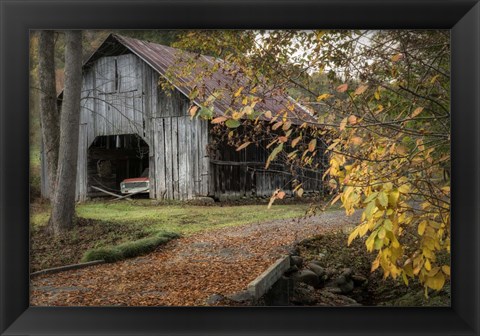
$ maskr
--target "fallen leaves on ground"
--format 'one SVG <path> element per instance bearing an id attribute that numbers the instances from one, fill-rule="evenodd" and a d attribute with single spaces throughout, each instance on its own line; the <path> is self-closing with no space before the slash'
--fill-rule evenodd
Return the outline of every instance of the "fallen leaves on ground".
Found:
<path id="1" fill-rule="evenodd" d="M 279 220 L 236 227 L 230 227 L 201 233 L 171 241 L 154 252 L 147 255 L 111 264 L 103 264 L 82 269 L 35 277 L 31 281 L 31 304 L 35 306 L 181 306 L 204 305 L 207 298 L 213 294 L 228 295 L 242 290 L 277 259 L 287 253 L 289 247 L 301 240 L 320 233 L 337 229 L 352 221 L 340 211 L 324 213 L 315 217 L 291 220 Z"/>

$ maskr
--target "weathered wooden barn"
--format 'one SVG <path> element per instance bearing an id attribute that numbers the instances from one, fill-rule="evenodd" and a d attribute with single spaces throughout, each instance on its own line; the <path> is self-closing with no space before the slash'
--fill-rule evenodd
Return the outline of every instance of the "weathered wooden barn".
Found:
<path id="1" fill-rule="evenodd" d="M 223 196 L 269 196 L 277 188 L 288 188 L 292 175 L 286 171 L 264 169 L 264 164 L 269 152 L 263 147 L 250 146 L 245 150 L 237 152 L 234 148 L 225 144 L 213 150 L 207 148 L 213 138 L 210 121 L 199 118 L 190 118 L 188 111 L 192 104 L 201 104 L 197 99 L 188 99 L 195 84 L 195 73 L 179 74 L 181 85 L 177 82 L 172 90 L 165 90 L 159 83 L 168 79 L 167 74 L 180 58 L 189 57 L 203 67 L 214 67 L 215 62 L 222 61 L 210 57 L 190 54 L 174 48 L 111 34 L 84 64 L 80 124 L 80 134 L 76 191 L 78 200 L 83 201 L 97 193 L 92 186 L 118 192 L 121 181 L 126 178 L 138 177 L 148 168 L 150 183 L 150 198 L 187 200 L 200 196 L 209 196 L 219 198 Z M 246 77 L 238 76 L 233 77 L 222 71 L 214 72 L 203 89 L 213 92 L 222 87 L 246 85 Z M 277 113 L 285 111 L 287 105 L 291 106 L 292 102 L 288 96 L 279 93 L 264 97 L 256 108 Z M 321 190 L 320 173 L 310 173 L 310 178 L 304 181 L 304 190 Z M 215 115 L 222 115 L 228 107 L 228 96 L 215 101 L 213 111 Z M 309 114 L 301 106 L 295 105 L 294 110 L 287 110 L 297 116 Z M 42 194 L 48 198 L 48 187 L 42 178 Z"/>

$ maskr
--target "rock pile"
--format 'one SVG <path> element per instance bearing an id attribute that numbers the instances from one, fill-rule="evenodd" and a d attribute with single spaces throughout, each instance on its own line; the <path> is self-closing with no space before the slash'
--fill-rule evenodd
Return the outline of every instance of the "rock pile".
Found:
<path id="1" fill-rule="evenodd" d="M 324 268 L 321 260 L 313 260 L 305 264 L 303 258 L 297 255 L 291 255 L 291 268 L 285 272 L 285 276 L 289 277 L 293 282 L 293 293 L 291 293 L 291 303 L 298 305 L 342 306 L 354 306 L 361 305 L 354 299 L 348 296 L 356 289 L 361 289 L 366 287 L 368 280 L 365 276 L 354 272 L 351 268 L 345 268 L 340 265 L 336 269 L 328 268 Z"/>

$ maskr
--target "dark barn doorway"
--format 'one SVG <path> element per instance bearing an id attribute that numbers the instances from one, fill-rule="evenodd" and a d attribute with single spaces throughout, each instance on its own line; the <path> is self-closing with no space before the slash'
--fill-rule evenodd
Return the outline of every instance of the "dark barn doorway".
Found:
<path id="1" fill-rule="evenodd" d="M 99 136 L 95 138 L 87 153 L 87 173 L 88 197 L 94 197 L 107 196 L 107 194 L 101 192 L 91 187 L 94 186 L 120 195 L 120 184 L 124 179 L 140 177 L 148 171 L 149 165 L 149 146 L 141 137 L 135 134 L 123 134 L 121 135 Z"/>

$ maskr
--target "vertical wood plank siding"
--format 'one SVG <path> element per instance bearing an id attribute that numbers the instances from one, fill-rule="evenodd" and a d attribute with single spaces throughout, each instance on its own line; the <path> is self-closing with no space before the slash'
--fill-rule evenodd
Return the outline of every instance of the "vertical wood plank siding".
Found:
<path id="1" fill-rule="evenodd" d="M 187 99 L 177 91 L 167 92 L 158 89 L 156 110 L 154 117 L 156 127 L 155 134 L 163 143 L 155 144 L 156 165 L 161 165 L 156 170 L 156 182 L 160 181 L 156 196 L 159 200 L 163 198 L 184 200 L 208 195 L 208 177 L 209 159 L 206 151 L 208 140 L 208 121 L 190 118 L 187 112 L 189 104 Z M 205 167 L 203 176 L 201 170 Z"/>
<path id="2" fill-rule="evenodd" d="M 76 191 L 77 201 L 84 201 L 93 190 L 89 190 L 89 174 L 95 170 L 95 164 L 90 162 L 91 169 L 86 169 L 89 165 L 88 150 L 98 136 L 137 134 L 149 145 L 149 175 L 151 182 L 150 198 L 184 200 L 199 196 L 208 196 L 209 163 L 206 148 L 208 141 L 208 123 L 204 120 L 190 120 L 188 114 L 189 100 L 177 91 L 165 92 L 158 86 L 159 74 L 133 53 L 116 56 L 106 56 L 98 59 L 85 69 L 82 87 L 80 134 Z M 42 178 L 42 196 L 49 197 L 48 186 L 45 185 L 46 179 Z M 43 168 L 42 177 L 46 176 L 46 172 Z M 107 147 L 116 145 L 107 142 Z"/>
<path id="3" fill-rule="evenodd" d="M 243 150 L 237 152 L 235 148 L 222 141 L 215 149 L 211 162 L 211 166 L 213 187 L 213 195 L 217 198 L 229 197 L 234 198 L 246 196 L 269 197 L 278 188 L 282 189 L 288 194 L 292 194 L 292 180 L 296 179 L 302 182 L 302 187 L 306 193 L 324 193 L 321 168 L 316 173 L 301 169 L 292 174 L 286 166 L 274 162 L 270 165 L 269 169 L 265 169 L 265 163 L 269 153 L 265 148 L 267 144 L 251 145 Z M 324 160 L 323 156 L 318 160 Z"/>

